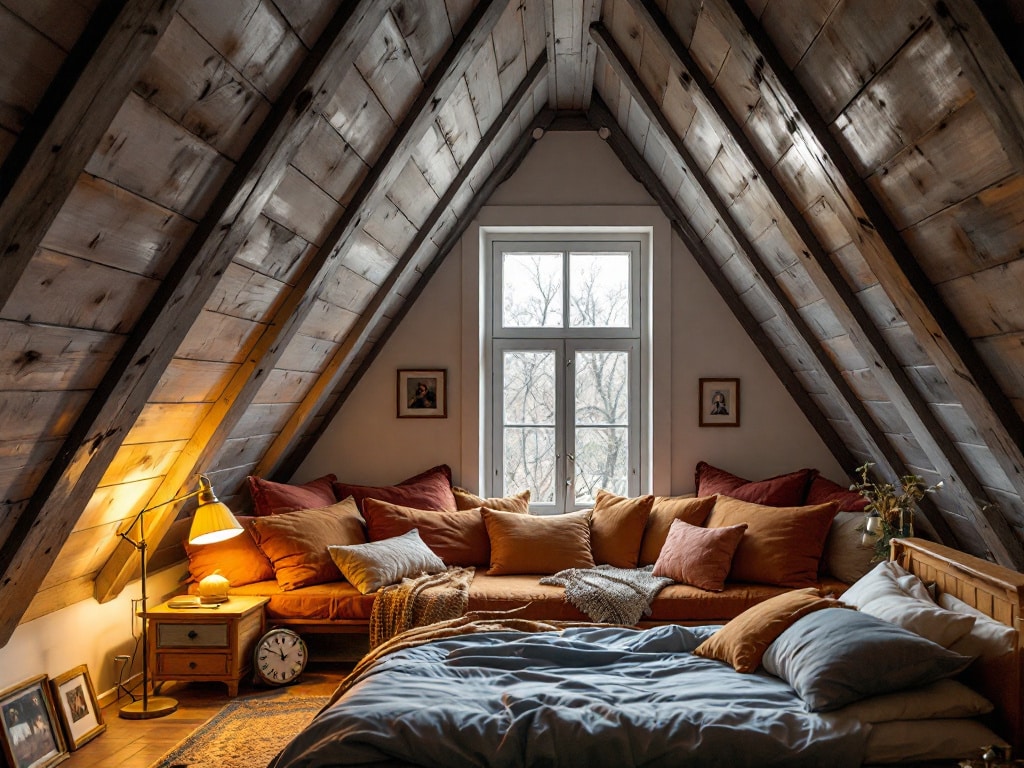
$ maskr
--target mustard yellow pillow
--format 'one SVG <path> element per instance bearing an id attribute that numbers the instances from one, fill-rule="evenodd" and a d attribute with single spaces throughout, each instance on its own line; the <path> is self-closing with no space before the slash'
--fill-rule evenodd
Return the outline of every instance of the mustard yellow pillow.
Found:
<path id="1" fill-rule="evenodd" d="M 568 568 L 591 568 L 595 565 L 591 550 L 589 511 L 549 516 L 540 516 L 496 511 L 483 507 L 482 513 L 490 541 L 490 575 L 527 574 L 552 574 Z"/>
<path id="2" fill-rule="evenodd" d="M 702 497 L 674 497 L 656 496 L 643 534 L 638 561 L 639 566 L 650 565 L 656 563 L 667 538 L 672 522 L 677 519 L 695 526 L 702 526 L 710 514 L 715 502 L 716 496 Z"/>
<path id="3" fill-rule="evenodd" d="M 513 512 L 525 514 L 529 512 L 530 491 L 526 490 L 512 496 L 485 498 L 478 496 L 467 490 L 453 485 L 452 490 L 455 498 L 457 510 L 468 510 L 485 507 L 499 511 Z"/>
<path id="4" fill-rule="evenodd" d="M 699 645 L 694 651 L 694 655 L 715 659 L 731 664 L 739 673 L 752 673 L 760 666 L 762 657 L 769 645 L 790 626 L 805 615 L 821 609 L 839 605 L 836 600 L 821 597 L 819 591 L 813 587 L 777 595 L 749 608 L 731 620 Z"/>

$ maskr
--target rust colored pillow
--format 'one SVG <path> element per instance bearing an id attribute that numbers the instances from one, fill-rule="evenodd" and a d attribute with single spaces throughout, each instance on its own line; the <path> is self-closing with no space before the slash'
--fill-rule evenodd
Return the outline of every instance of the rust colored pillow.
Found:
<path id="1" fill-rule="evenodd" d="M 803 469 L 753 482 L 740 477 L 701 461 L 696 466 L 695 478 L 696 482 L 696 496 L 703 497 L 720 494 L 755 503 L 772 506 L 798 506 L 804 504 L 811 481 L 818 474 L 816 469 Z"/>
<path id="2" fill-rule="evenodd" d="M 253 476 L 247 478 L 253 505 L 254 516 L 267 516 L 300 509 L 321 507 L 335 503 L 337 500 L 331 484 L 336 480 L 335 474 L 329 474 L 300 485 L 273 482 Z"/>
<path id="3" fill-rule="evenodd" d="M 618 496 L 599 489 L 591 517 L 591 546 L 593 558 L 596 564 L 605 564 L 621 568 L 636 568 L 641 542 L 654 500 L 653 494 L 632 498 Z"/>
<path id="4" fill-rule="evenodd" d="M 673 521 L 678 519 L 696 526 L 702 526 L 710 514 L 715 502 L 715 497 L 672 497 L 656 496 L 642 539 L 638 562 L 640 566 L 652 565 L 657 561 Z"/>
<path id="5" fill-rule="evenodd" d="M 189 562 L 190 581 L 196 583 L 216 571 L 229 580 L 230 586 L 234 587 L 276 578 L 270 561 L 259 548 L 253 538 L 249 524 L 253 517 L 238 516 L 237 519 L 244 529 L 242 533 L 224 541 L 203 545 L 194 545 L 185 540 L 184 545 Z"/>
<path id="6" fill-rule="evenodd" d="M 749 608 L 731 620 L 703 642 L 693 651 L 694 655 L 715 659 L 731 664 L 739 673 L 750 673 L 756 671 L 768 646 L 791 625 L 808 614 L 821 609 L 841 605 L 835 600 L 821 597 L 816 588 L 806 588 L 777 595 Z"/>
<path id="7" fill-rule="evenodd" d="M 449 566 L 475 566 L 488 567 L 490 560 L 490 543 L 480 508 L 454 511 L 419 510 L 369 498 L 364 501 L 364 515 L 367 527 L 368 538 L 371 542 L 397 537 L 417 528 L 422 542 Z"/>
<path id="8" fill-rule="evenodd" d="M 707 522 L 709 528 L 725 527 L 745 523 L 749 525 L 734 556 L 729 577 L 730 581 L 763 583 L 797 588 L 817 585 L 820 560 L 828 533 L 837 510 L 834 503 L 810 506 L 790 507 L 779 507 L 760 505 L 720 495 Z"/>
<path id="9" fill-rule="evenodd" d="M 342 580 L 342 575 L 328 552 L 328 545 L 346 545 L 367 543 L 363 520 L 353 500 L 349 498 L 327 507 L 292 511 L 270 516 L 254 518 L 251 523 L 254 538 L 260 549 L 272 563 L 276 579 L 281 589 L 286 591 L 309 585 Z"/>
<path id="10" fill-rule="evenodd" d="M 675 520 L 671 524 L 667 538 L 652 572 L 653 576 L 665 576 L 677 582 L 691 585 L 707 591 L 722 591 L 736 550 L 747 528 L 746 524 L 711 529 L 692 525 L 681 520 Z"/>
<path id="11" fill-rule="evenodd" d="M 456 509 L 463 510 L 485 507 L 499 511 L 513 512 L 525 514 L 529 512 L 530 491 L 526 490 L 512 496 L 485 498 L 476 495 L 460 487 L 453 487 L 452 489 L 456 502 Z"/>
<path id="12" fill-rule="evenodd" d="M 809 488 L 805 504 L 811 505 L 825 503 L 833 501 L 837 503 L 839 511 L 863 511 L 870 501 L 859 493 L 820 476 L 815 476 Z"/>
<path id="13" fill-rule="evenodd" d="M 549 516 L 526 515 L 491 510 L 485 507 L 482 512 L 489 538 L 491 551 L 489 575 L 526 574 L 552 574 L 568 568 L 591 568 L 595 565 L 591 551 L 589 511 Z"/>
<path id="14" fill-rule="evenodd" d="M 364 499 L 371 498 L 417 509 L 432 510 L 456 510 L 456 502 L 451 486 L 451 471 L 449 465 L 439 465 L 391 486 L 368 486 L 348 484 L 335 481 L 333 485 L 335 495 L 339 499 L 353 496 L 360 510 L 364 510 Z"/>

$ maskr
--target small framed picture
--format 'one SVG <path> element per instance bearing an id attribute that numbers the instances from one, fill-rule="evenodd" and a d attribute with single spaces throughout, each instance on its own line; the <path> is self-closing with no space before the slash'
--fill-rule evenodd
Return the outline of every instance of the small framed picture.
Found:
<path id="1" fill-rule="evenodd" d="M 6 763 L 11 768 L 46 768 L 62 761 L 69 756 L 55 711 L 46 675 L 38 675 L 18 685 L 0 692 L 0 720 L 2 724 L 1 742 Z"/>
<path id="2" fill-rule="evenodd" d="M 83 664 L 51 679 L 50 683 L 57 710 L 69 749 L 74 751 L 103 732 L 106 728 L 87 666 Z"/>
<path id="3" fill-rule="evenodd" d="M 447 369 L 399 369 L 397 373 L 397 418 L 447 418 Z"/>
<path id="4" fill-rule="evenodd" d="M 700 378 L 699 383 L 699 427 L 740 427 L 740 382 L 738 378 Z"/>

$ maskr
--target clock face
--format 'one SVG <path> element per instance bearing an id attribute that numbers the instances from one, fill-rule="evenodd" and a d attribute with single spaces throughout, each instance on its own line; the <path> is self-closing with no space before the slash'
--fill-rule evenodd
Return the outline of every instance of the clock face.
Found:
<path id="1" fill-rule="evenodd" d="M 307 649 L 301 637 L 293 631 L 284 629 L 276 629 L 265 634 L 257 644 L 254 655 L 254 665 L 257 673 L 262 680 L 271 685 L 282 685 L 292 682 L 302 673 L 307 661 Z"/>

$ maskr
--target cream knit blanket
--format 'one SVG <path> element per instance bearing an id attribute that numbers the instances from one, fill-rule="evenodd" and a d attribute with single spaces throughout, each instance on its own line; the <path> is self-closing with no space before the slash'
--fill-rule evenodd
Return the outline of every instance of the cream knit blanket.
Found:
<path id="1" fill-rule="evenodd" d="M 652 576 L 653 565 L 629 570 L 608 565 L 600 565 L 590 569 L 567 569 L 541 579 L 540 584 L 564 586 L 565 590 L 565 600 L 589 616 L 593 621 L 630 625 L 634 625 L 645 615 L 650 613 L 650 604 L 662 588 L 672 583 L 672 578 Z"/>
<path id="2" fill-rule="evenodd" d="M 404 579 L 400 583 L 385 587 L 378 591 L 372 607 L 369 625 L 369 647 L 373 649 L 397 634 L 414 627 L 423 626 L 463 616 L 468 605 L 468 590 L 474 574 L 474 568 L 455 568 L 443 572 Z"/>

